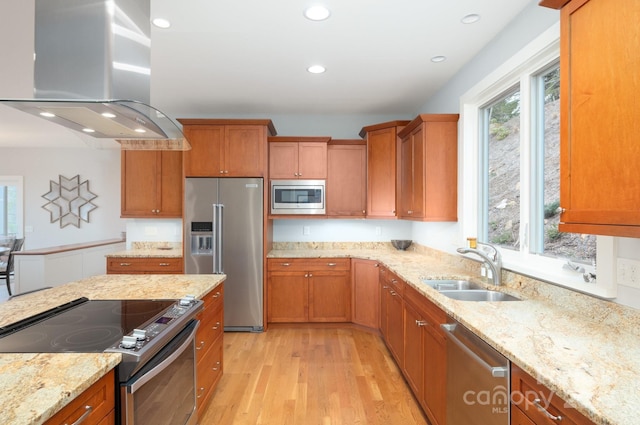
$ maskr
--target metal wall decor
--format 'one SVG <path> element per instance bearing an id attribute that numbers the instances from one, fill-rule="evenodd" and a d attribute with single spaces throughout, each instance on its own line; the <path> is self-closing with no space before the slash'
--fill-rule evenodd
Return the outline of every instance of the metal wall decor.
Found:
<path id="1" fill-rule="evenodd" d="M 71 224 L 79 228 L 81 221 L 89 222 L 89 213 L 98 207 L 91 202 L 98 196 L 89 190 L 89 184 L 88 180 L 80 182 L 79 174 L 69 179 L 59 174 L 58 182 L 50 180 L 50 191 L 41 196 L 50 202 L 41 207 L 49 212 L 51 224 L 59 220 L 61 229 Z"/>

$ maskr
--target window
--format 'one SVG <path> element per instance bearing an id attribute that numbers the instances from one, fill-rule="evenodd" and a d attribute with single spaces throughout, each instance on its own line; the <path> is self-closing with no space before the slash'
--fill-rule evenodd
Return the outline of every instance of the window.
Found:
<path id="1" fill-rule="evenodd" d="M 463 150 L 462 163 L 462 242 L 469 236 L 477 236 L 480 241 L 491 243 L 500 249 L 505 268 L 532 277 L 609 298 L 615 296 L 615 286 L 604 277 L 603 282 L 586 282 L 582 273 L 594 272 L 597 249 L 596 242 L 601 237 L 562 233 L 558 231 L 559 213 L 559 77 L 559 26 L 555 25 L 461 97 L 462 146 Z M 613 252 L 606 254 L 605 263 L 613 258 Z M 609 241 L 603 241 L 602 246 L 610 246 Z"/>
<path id="2" fill-rule="evenodd" d="M 18 237 L 23 237 L 23 229 L 22 218 L 23 214 L 22 207 L 23 203 L 22 198 L 22 176 L 0 176 L 0 235 L 14 235 Z"/>

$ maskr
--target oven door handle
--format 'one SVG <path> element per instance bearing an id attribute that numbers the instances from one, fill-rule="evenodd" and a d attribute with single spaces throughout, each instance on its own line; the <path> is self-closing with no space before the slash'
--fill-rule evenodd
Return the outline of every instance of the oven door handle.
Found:
<path id="1" fill-rule="evenodd" d="M 507 367 L 499 366 L 492 366 L 485 361 L 474 352 L 465 344 L 456 337 L 453 332 L 456 328 L 456 324 L 440 324 L 441 328 L 446 332 L 445 336 L 448 338 L 469 356 L 478 364 L 491 373 L 492 377 L 497 378 L 503 378 L 507 376 L 509 370 Z"/>
<path id="2" fill-rule="evenodd" d="M 140 378 L 128 385 L 128 392 L 132 394 L 136 392 L 139 388 L 159 374 L 165 369 L 176 359 L 191 346 L 193 347 L 193 344 L 195 340 L 195 335 L 200 323 L 199 321 L 195 321 L 195 325 L 186 337 L 185 341 L 177 348 L 165 359 L 159 363 L 159 364 L 143 374 Z"/>

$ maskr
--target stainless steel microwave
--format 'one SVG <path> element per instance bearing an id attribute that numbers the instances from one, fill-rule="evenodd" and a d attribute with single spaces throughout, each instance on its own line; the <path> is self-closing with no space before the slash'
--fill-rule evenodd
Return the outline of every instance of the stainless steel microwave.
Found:
<path id="1" fill-rule="evenodd" d="M 321 215 L 326 213 L 325 200 L 325 180 L 271 180 L 271 214 L 300 214 Z"/>

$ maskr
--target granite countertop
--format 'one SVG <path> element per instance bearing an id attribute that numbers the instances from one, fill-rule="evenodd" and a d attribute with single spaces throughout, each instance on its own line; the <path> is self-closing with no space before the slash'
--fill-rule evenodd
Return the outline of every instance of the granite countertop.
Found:
<path id="1" fill-rule="evenodd" d="M 473 331 L 508 358 L 598 425 L 604 425 L 637 423 L 640 407 L 640 311 L 504 271 L 503 276 L 504 284 L 499 290 L 518 296 L 523 301 L 509 302 L 469 302 L 450 299 L 420 281 L 424 278 L 466 278 L 479 276 L 478 263 L 465 258 L 419 247 L 414 251 L 398 251 L 389 246 L 361 246 L 347 248 L 338 244 L 310 245 L 302 249 L 283 244 L 267 254 L 269 258 L 306 258 L 351 257 L 379 261 L 451 316 Z"/>
<path id="2" fill-rule="evenodd" d="M 66 353 L 14 354 L 0 353 L 0 407 L 3 425 L 40 425 L 121 362 L 121 354 L 109 353 L 86 354 Z M 0 327 L 9 324 L 83 296 L 92 299 L 176 299 L 188 294 L 201 298 L 225 280 L 226 275 L 100 275 L 15 298 L 0 304 Z"/>
<path id="3" fill-rule="evenodd" d="M 110 253 L 105 256 L 108 258 L 179 258 L 183 257 L 182 243 L 173 242 L 132 242 L 131 249 Z"/>

